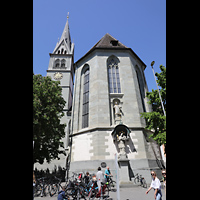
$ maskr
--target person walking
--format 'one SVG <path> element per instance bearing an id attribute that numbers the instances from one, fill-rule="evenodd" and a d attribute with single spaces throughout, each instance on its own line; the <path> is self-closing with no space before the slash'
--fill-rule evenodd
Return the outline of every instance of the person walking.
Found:
<path id="1" fill-rule="evenodd" d="M 163 180 L 164 186 L 165 196 L 166 194 L 166 169 L 163 169 L 162 172 Z"/>
<path id="2" fill-rule="evenodd" d="M 153 179 L 152 180 L 151 184 L 149 188 L 146 192 L 147 195 L 149 191 L 153 188 L 154 190 L 154 198 L 157 200 L 162 200 L 161 185 L 160 181 L 157 177 L 155 172 L 153 171 L 151 171 L 151 175 Z"/>
<path id="3" fill-rule="evenodd" d="M 102 171 L 101 172 L 101 167 L 98 167 L 98 171 L 96 175 L 97 183 L 99 192 L 101 187 L 101 182 L 105 182 L 104 175 Z"/>

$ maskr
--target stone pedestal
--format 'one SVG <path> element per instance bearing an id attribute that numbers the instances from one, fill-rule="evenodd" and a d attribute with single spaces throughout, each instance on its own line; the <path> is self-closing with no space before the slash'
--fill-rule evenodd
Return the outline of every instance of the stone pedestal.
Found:
<path id="1" fill-rule="evenodd" d="M 111 134 L 112 134 L 113 140 L 116 146 L 118 147 L 119 151 L 118 157 L 119 169 L 119 183 L 120 187 L 133 187 L 133 183 L 134 182 L 130 181 L 129 170 L 129 160 L 125 149 L 126 147 L 125 142 L 129 140 L 130 138 L 130 131 L 128 127 L 127 127 L 121 122 L 120 124 L 116 126 L 114 130 Z M 116 123 L 116 118 L 115 121 Z"/>
<path id="2" fill-rule="evenodd" d="M 130 181 L 129 174 L 129 167 L 128 169 L 129 163 L 129 159 L 125 158 L 120 157 L 122 158 L 118 159 L 119 167 L 119 181 L 120 179 L 119 183 L 120 187 L 133 187 L 133 183 L 134 182 Z"/>

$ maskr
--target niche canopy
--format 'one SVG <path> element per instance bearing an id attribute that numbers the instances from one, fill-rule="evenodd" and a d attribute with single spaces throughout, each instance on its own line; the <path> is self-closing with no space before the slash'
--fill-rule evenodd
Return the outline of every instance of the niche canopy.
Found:
<path id="1" fill-rule="evenodd" d="M 113 138 L 113 142 L 117 141 L 117 138 L 121 135 L 122 136 L 126 136 L 126 138 L 129 138 L 130 136 L 130 132 L 131 132 L 129 128 L 123 124 L 120 124 L 116 126 L 111 134 Z"/>

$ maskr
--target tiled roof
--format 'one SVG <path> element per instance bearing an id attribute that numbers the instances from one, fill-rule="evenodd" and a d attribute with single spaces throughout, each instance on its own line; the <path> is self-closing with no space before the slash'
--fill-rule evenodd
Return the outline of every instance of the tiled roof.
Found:
<path id="1" fill-rule="evenodd" d="M 95 48 L 129 48 L 127 47 L 113 37 L 108 33 L 106 33 L 92 48 L 92 49 Z"/>
<path id="2" fill-rule="evenodd" d="M 145 64 L 137 55 L 132 49 L 127 47 L 123 44 L 113 37 L 108 33 L 106 33 L 90 50 L 82 57 L 77 61 L 75 62 L 78 63 L 80 61 L 96 49 L 106 49 L 113 50 L 111 49 L 122 50 L 127 50 L 132 52 L 142 63 L 145 67 L 146 69 L 146 65 Z"/>

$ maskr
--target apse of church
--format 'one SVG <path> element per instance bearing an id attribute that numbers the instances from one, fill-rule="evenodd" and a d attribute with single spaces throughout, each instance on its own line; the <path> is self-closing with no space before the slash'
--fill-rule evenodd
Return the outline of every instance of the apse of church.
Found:
<path id="1" fill-rule="evenodd" d="M 116 125 L 122 123 L 131 128 L 138 128 L 140 129 L 145 127 L 145 121 L 140 116 L 141 112 L 150 111 L 145 95 L 147 88 L 143 70 L 147 67 L 132 50 L 121 43 L 109 34 L 107 33 L 89 52 L 75 63 L 76 70 L 75 75 L 76 78 L 74 88 L 74 101 L 72 114 L 73 128 L 72 126 L 73 131 L 72 135 L 73 139 L 72 148 L 72 161 L 94 160 L 103 159 L 111 159 L 116 152 L 116 148 L 112 141 L 110 133 Z M 88 84 L 85 84 L 85 71 L 87 70 L 89 75 L 87 80 Z M 138 157 L 140 152 L 131 154 L 133 158 Z M 93 138 L 97 136 L 97 139 L 95 148 Z M 83 92 L 86 90 L 88 91 L 87 95 Z M 110 144 L 106 146 L 106 140 Z M 84 152 L 84 154 L 80 154 L 80 151 Z M 84 117 L 87 112 L 87 118 Z M 94 152 L 93 149 L 97 149 Z"/>
<path id="2" fill-rule="evenodd" d="M 130 135 L 124 143 L 125 158 L 130 160 L 128 165 L 134 170 L 149 169 L 149 163 L 155 163 L 156 158 L 160 157 L 158 145 L 154 144 L 154 149 L 151 148 L 153 144 L 148 141 L 148 132 L 144 131 L 145 124 L 145 120 L 140 117 L 140 113 L 151 111 L 151 105 L 147 104 L 148 100 L 145 94 L 148 90 L 144 72 L 146 66 L 143 62 L 132 49 L 127 47 L 112 36 L 107 33 L 81 58 L 75 64 L 75 73 L 74 94 L 72 114 L 72 131 L 71 136 L 72 142 L 71 161 L 70 165 L 72 170 L 83 171 L 87 169 L 95 171 L 97 166 L 102 162 L 106 162 L 110 166 L 114 167 L 114 157 L 116 153 L 120 156 L 120 149 L 118 144 L 113 142 L 112 134 L 114 129 L 119 125 L 123 125 L 130 130 Z M 86 71 L 88 75 L 86 79 Z"/>
<path id="3" fill-rule="evenodd" d="M 117 125 L 121 121 L 125 124 L 131 127 L 145 127 L 145 121 L 140 117 L 140 113 L 143 112 L 149 111 L 149 106 L 145 97 L 145 94 L 147 90 L 146 82 L 143 71 L 147 66 L 134 54 L 132 50 L 119 42 L 118 41 L 118 46 L 113 46 L 111 42 L 117 40 L 107 33 L 86 55 L 75 63 L 76 69 L 76 79 L 74 93 L 74 120 L 73 131 L 75 133 L 81 131 L 83 128 L 84 113 L 87 112 L 89 117 L 87 119 L 87 128 L 108 127 Z M 89 91 L 87 97 L 83 96 L 85 87 L 83 77 L 85 68 L 87 68 L 90 74 L 89 85 Z M 120 106 L 120 113 L 115 114 L 115 102 L 119 108 Z M 84 110 L 84 101 L 87 101 L 87 111 Z"/>

